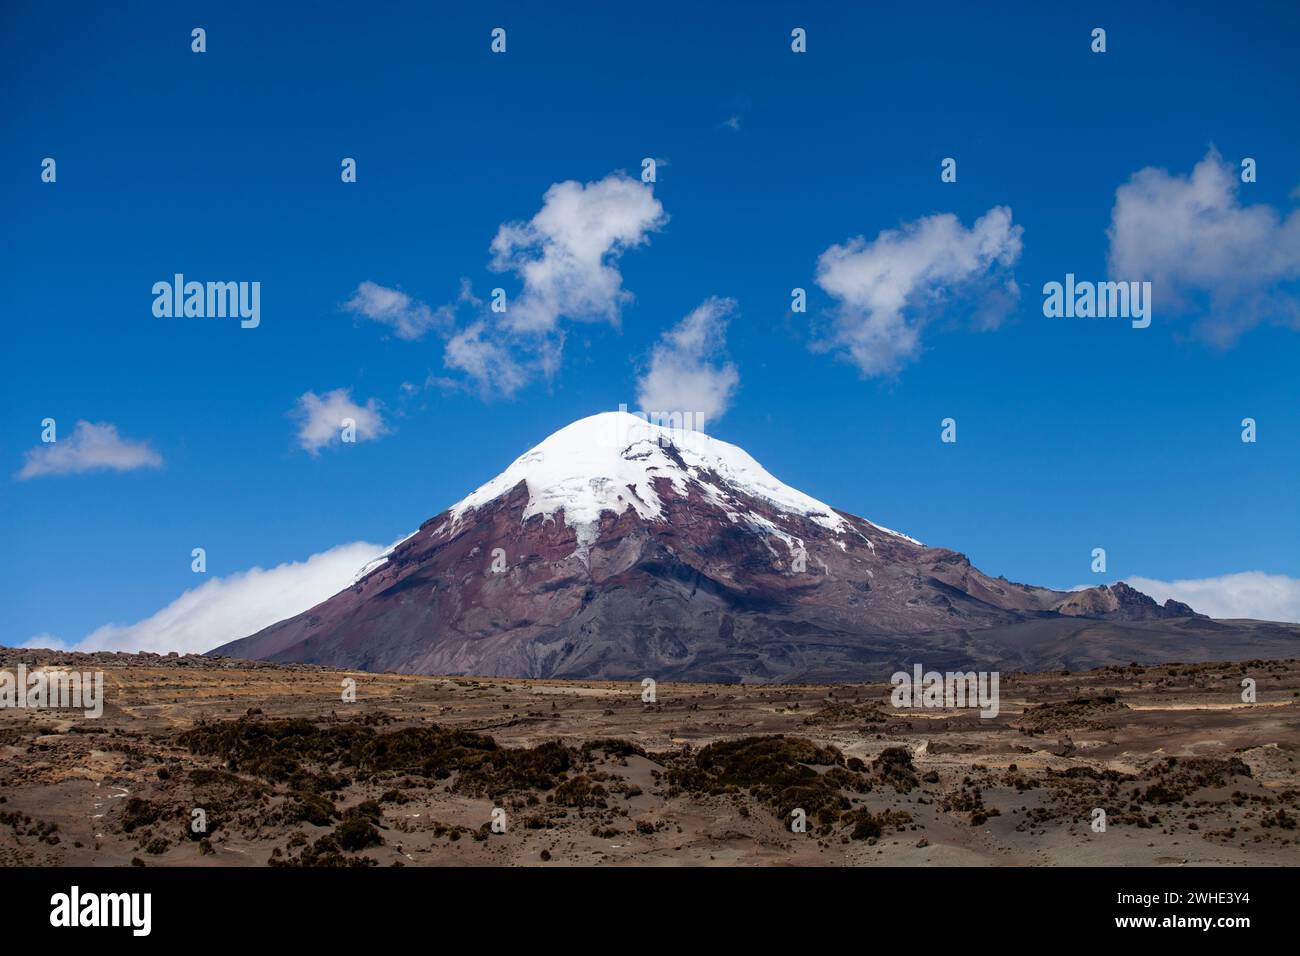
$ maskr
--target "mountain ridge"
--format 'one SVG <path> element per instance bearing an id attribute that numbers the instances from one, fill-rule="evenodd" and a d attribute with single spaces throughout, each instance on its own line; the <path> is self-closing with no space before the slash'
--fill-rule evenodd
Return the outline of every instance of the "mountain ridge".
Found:
<path id="1" fill-rule="evenodd" d="M 364 568 L 350 586 L 313 608 L 211 652 L 270 660 L 416 673 L 628 679 L 670 673 L 681 679 L 753 681 L 876 679 L 920 648 L 953 661 L 998 658 L 990 649 L 974 650 L 987 636 L 1045 621 L 1104 622 L 1117 625 L 1206 621 L 1174 600 L 1163 605 L 1123 583 L 1062 592 L 987 576 L 959 552 L 935 547 L 830 506 L 777 480 L 743 450 L 699 433 L 657 426 L 622 412 L 592 416 L 565 427 L 516 459 L 506 470 L 434 517 Z"/>

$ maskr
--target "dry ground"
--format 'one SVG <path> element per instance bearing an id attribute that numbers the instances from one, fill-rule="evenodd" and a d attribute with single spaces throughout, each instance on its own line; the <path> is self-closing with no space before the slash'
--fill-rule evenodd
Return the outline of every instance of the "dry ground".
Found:
<path id="1" fill-rule="evenodd" d="M 1299 864 L 1300 660 L 1121 667 L 1068 674 L 1002 675 L 1000 716 L 984 721 L 973 711 L 900 711 L 889 706 L 889 685 L 762 686 L 659 684 L 655 704 L 643 703 L 640 684 L 404 676 L 198 658 L 0 650 L 0 668 L 42 666 L 104 672 L 107 706 L 100 720 L 69 711 L 0 710 L 0 865 L 728 865 L 732 864 L 963 865 Z M 1240 702 L 1242 676 L 1258 681 L 1258 703 Z M 806 811 L 807 833 L 791 832 L 793 809 Z M 345 677 L 356 680 L 356 703 L 340 699 Z M 1108 815 L 1105 833 L 1090 828 L 1094 807 Z M 492 833 L 493 809 L 504 811 L 505 833 Z M 196 808 L 207 817 L 206 833 L 191 827 Z"/>

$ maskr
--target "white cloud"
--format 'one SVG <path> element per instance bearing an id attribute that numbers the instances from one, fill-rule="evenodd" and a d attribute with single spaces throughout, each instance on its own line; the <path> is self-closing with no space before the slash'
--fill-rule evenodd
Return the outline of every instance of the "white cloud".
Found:
<path id="1" fill-rule="evenodd" d="M 1300 580 L 1283 575 L 1251 571 L 1229 574 L 1212 578 L 1166 581 L 1137 577 L 1126 577 L 1127 583 L 1163 604 L 1169 598 L 1188 604 L 1196 611 L 1214 618 L 1249 618 L 1300 623 Z"/>
<path id="2" fill-rule="evenodd" d="M 831 336 L 819 346 L 839 351 L 867 375 L 888 375 L 918 356 L 922 328 L 939 312 L 959 305 L 972 308 L 974 324 L 980 328 L 994 328 L 1015 305 L 1019 292 L 1009 271 L 1020 256 L 1022 227 L 1013 225 L 1010 208 L 999 206 L 989 210 L 967 230 L 953 214 L 938 214 L 904 224 L 901 229 L 883 231 L 870 243 L 860 236 L 827 249 L 818 260 L 816 283 L 838 301 Z"/>
<path id="3" fill-rule="evenodd" d="M 717 358 L 724 348 L 727 324 L 736 307 L 735 299 L 712 297 L 706 300 L 663 336 L 652 352 L 649 369 L 638 381 L 638 402 L 643 410 L 667 412 L 694 412 L 708 422 L 726 412 L 739 381 L 735 365 L 729 362 L 717 364 Z"/>
<path id="4" fill-rule="evenodd" d="M 43 632 L 16 646 L 22 648 L 53 649 L 63 649 L 63 642 L 53 635 L 46 632 Z"/>
<path id="5" fill-rule="evenodd" d="M 502 322 L 514 332 L 545 333 L 554 329 L 559 318 L 618 321 L 621 307 L 631 296 L 622 287 L 622 276 L 614 264 L 624 251 L 646 242 L 649 234 L 668 222 L 661 203 L 654 197 L 652 188 L 619 172 L 585 185 L 572 180 L 554 184 L 545 192 L 542 209 L 529 221 L 502 224 L 491 244 L 493 271 L 513 271 L 523 282 L 523 291 L 510 303 Z"/>
<path id="6" fill-rule="evenodd" d="M 633 297 L 623 286 L 617 262 L 626 250 L 644 244 L 668 219 L 652 187 L 618 172 L 593 182 L 563 181 L 548 187 L 540 209 L 529 221 L 501 223 L 491 243 L 489 269 L 515 274 L 523 287 L 506 300 L 506 312 L 496 313 L 472 293 L 468 279 L 462 278 L 458 298 L 434 309 L 395 289 L 363 281 L 345 307 L 364 318 L 392 326 L 400 338 L 415 340 L 434 329 L 444 337 L 444 366 L 465 376 L 454 379 L 430 377 L 429 383 L 444 388 L 475 390 L 483 399 L 511 397 L 537 377 L 551 378 L 560 366 L 565 336 L 560 320 L 619 322 L 622 307 Z M 327 423 L 318 436 L 324 440 L 337 426 Z M 470 313 L 462 320 L 462 308 Z"/>
<path id="7" fill-rule="evenodd" d="M 527 383 L 530 373 L 518 363 L 507 347 L 500 342 L 488 339 L 486 322 L 478 321 L 459 332 L 446 343 L 443 361 L 447 367 L 463 372 L 472 380 L 477 391 L 485 398 L 494 395 L 510 397 Z"/>
<path id="8" fill-rule="evenodd" d="M 352 401 L 350 389 L 339 388 L 319 396 L 311 391 L 302 394 L 292 414 L 299 422 L 298 439 L 300 446 L 314 456 L 318 455 L 321 448 L 335 442 L 341 442 L 344 419 L 351 419 L 355 424 L 356 441 L 372 440 L 388 433 L 389 429 L 382 417 L 377 401 L 371 397 L 363 407 Z"/>
<path id="9" fill-rule="evenodd" d="M 732 115 L 722 122 L 724 123 L 720 125 L 733 131 L 740 131 L 742 126 L 742 118 L 738 115 Z"/>
<path id="10" fill-rule="evenodd" d="M 1242 205 L 1239 196 L 1241 185 L 1237 171 L 1212 148 L 1187 176 L 1172 175 L 1163 169 L 1145 167 L 1117 190 L 1108 235 L 1110 242 L 1108 265 L 1111 278 L 1122 281 L 1152 281 L 1155 313 L 1196 313 L 1197 331 L 1219 345 L 1228 346 L 1244 331 L 1262 320 L 1277 319 L 1300 329 L 1300 310 L 1294 296 L 1278 286 L 1300 278 L 1300 210 L 1293 210 L 1285 219 L 1268 204 Z"/>
<path id="11" fill-rule="evenodd" d="M 419 340 L 430 330 L 450 325 L 454 317 L 453 312 L 447 305 L 434 310 L 397 289 L 382 286 L 367 280 L 359 284 L 352 298 L 345 304 L 344 308 L 367 319 L 391 326 L 398 337 L 405 340 Z"/>
<path id="12" fill-rule="evenodd" d="M 349 586 L 357 572 L 386 549 L 381 545 L 355 541 L 311 556 L 306 561 L 281 564 L 268 570 L 256 568 L 213 579 L 185 592 L 160 611 L 132 625 L 105 624 L 67 649 L 79 651 L 99 650 L 203 653 L 227 642 L 250 635 L 266 627 L 311 608 Z M 45 633 L 25 642 L 25 646 L 62 648 L 61 642 Z"/>
<path id="13" fill-rule="evenodd" d="M 19 480 L 51 475 L 62 475 L 102 470 L 125 471 L 161 467 L 163 459 L 148 443 L 124 440 L 118 434 L 116 426 L 110 423 L 92 423 L 85 421 L 76 421 L 72 436 L 47 444 L 43 444 L 26 452 L 24 467 L 14 475 Z"/>

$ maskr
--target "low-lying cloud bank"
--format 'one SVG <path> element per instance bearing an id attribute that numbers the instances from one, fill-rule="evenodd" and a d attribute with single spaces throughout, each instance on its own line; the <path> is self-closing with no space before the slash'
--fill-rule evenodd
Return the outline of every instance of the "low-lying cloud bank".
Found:
<path id="1" fill-rule="evenodd" d="M 1300 580 L 1283 575 L 1249 571 L 1202 579 L 1163 581 L 1141 577 L 1127 577 L 1127 583 L 1162 603 L 1169 598 L 1186 603 L 1199 612 L 1214 618 L 1243 618 L 1300 623 Z"/>
<path id="2" fill-rule="evenodd" d="M 307 610 L 350 585 L 358 570 L 385 551 L 386 546 L 354 541 L 311 556 L 306 561 L 285 563 L 269 569 L 256 568 L 209 580 L 185 592 L 154 615 L 130 625 L 109 624 L 99 628 L 71 646 L 48 634 L 37 635 L 23 644 L 28 647 L 50 647 L 79 651 L 97 650 L 202 653 Z"/>

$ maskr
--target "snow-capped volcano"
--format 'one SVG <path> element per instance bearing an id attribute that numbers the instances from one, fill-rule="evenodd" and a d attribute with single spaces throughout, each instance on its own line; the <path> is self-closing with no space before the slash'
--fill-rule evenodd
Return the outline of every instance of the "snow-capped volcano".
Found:
<path id="1" fill-rule="evenodd" d="M 318 606 L 213 653 L 402 672 L 723 680 L 854 679 L 880 676 L 912 656 L 902 646 L 935 645 L 932 662 L 971 656 L 972 632 L 993 633 L 1029 621 L 1077 621 L 1079 617 L 1161 619 L 1191 615 L 1183 606 L 1163 608 L 1129 588 L 1120 600 L 1091 591 L 1067 593 L 987 577 L 956 552 L 933 547 L 841 511 L 781 482 L 742 449 L 699 432 L 655 425 L 624 411 L 586 417 L 561 429 L 516 459 L 506 470 L 434 518 L 361 570 L 351 586 Z"/>
<path id="2" fill-rule="evenodd" d="M 524 483 L 529 500 L 521 515 L 522 522 L 536 516 L 560 521 L 574 531 L 579 554 L 597 539 L 603 514 L 620 515 L 629 510 L 647 521 L 661 520 L 665 509 L 656 486 L 662 478 L 676 496 L 686 497 L 693 491 L 719 507 L 729 520 L 775 536 L 795 548 L 802 544 L 744 503 L 737 495 L 775 509 L 782 518 L 797 514 L 836 534 L 862 535 L 830 506 L 779 481 L 742 449 L 694 430 L 656 424 L 623 410 L 589 416 L 564 427 L 517 458 L 507 469 L 450 507 L 449 519 L 453 533 L 467 517 Z M 414 532 L 362 568 L 354 579 L 354 584 L 387 562 L 389 556 Z M 919 544 L 916 540 L 873 523 L 876 531 Z"/>
<path id="3" fill-rule="evenodd" d="M 602 513 L 620 514 L 629 509 L 645 520 L 657 520 L 663 516 L 663 504 L 656 489 L 657 480 L 665 480 L 680 497 L 693 487 L 737 521 L 745 519 L 745 506 L 734 497 L 733 490 L 740 490 L 783 511 L 802 515 L 833 532 L 845 532 L 848 525 L 831 507 L 778 481 L 742 449 L 696 431 L 659 426 L 627 412 L 608 412 L 581 419 L 556 432 L 516 460 L 505 471 L 450 508 L 453 523 L 458 524 L 466 513 L 484 506 L 524 481 L 530 497 L 522 518 L 538 515 L 554 516 L 560 513 L 584 546 L 596 539 Z"/>

